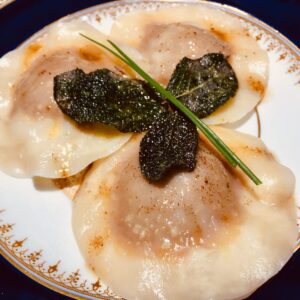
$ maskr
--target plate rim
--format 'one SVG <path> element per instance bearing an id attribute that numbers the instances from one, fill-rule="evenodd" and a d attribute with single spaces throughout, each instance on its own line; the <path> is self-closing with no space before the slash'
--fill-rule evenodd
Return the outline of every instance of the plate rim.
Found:
<path id="1" fill-rule="evenodd" d="M 58 21 L 65 20 L 89 13 L 91 13 L 99 8 L 103 9 L 123 5 L 131 5 L 135 3 L 158 3 L 191 4 L 201 4 L 212 8 L 216 8 L 241 18 L 247 21 L 270 34 L 273 38 L 278 40 L 286 46 L 300 62 L 300 48 L 292 41 L 270 25 L 251 14 L 240 9 L 230 5 L 207 0 L 124 0 L 111 0 L 111 1 L 94 5 L 67 15 L 52 22 L 42 28 L 24 41 L 19 44 L 16 48 L 18 48 L 26 44 L 39 35 L 50 26 Z M 91 299 L 111 299 L 109 298 L 104 298 L 100 295 L 85 295 L 80 291 L 73 291 L 65 287 L 61 287 L 53 282 L 46 279 L 40 279 L 38 274 L 33 272 L 16 259 L 18 258 L 11 257 L 10 253 L 4 249 L 4 248 L 0 243 L 0 255 L 8 262 L 20 272 L 31 279 L 35 282 L 51 290 L 60 294 L 71 298 L 80 300 Z M 299 242 L 295 249 L 294 254 L 300 247 Z M 4 210 L 0 210 L 1 214 Z"/>

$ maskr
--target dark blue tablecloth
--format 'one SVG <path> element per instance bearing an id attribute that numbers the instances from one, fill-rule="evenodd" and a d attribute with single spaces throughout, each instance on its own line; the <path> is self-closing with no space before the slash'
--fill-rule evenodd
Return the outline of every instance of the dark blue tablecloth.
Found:
<path id="1" fill-rule="evenodd" d="M 39 29 L 51 22 L 67 14 L 106 1 L 78 0 L 62 0 L 58 1 L 50 0 L 17 0 L 13 3 L 0 11 L 0 56 L 10 50 L 14 49 L 17 45 Z M 239 0 L 224 1 L 218 1 L 219 2 L 235 6 L 252 14 L 264 21 L 278 30 L 298 45 L 300 45 L 300 1 L 296 0 Z M 69 299 L 45 288 L 26 277 L 8 263 L 0 256 L 0 299 L 11 300 L 58 300 Z M 300 300 L 300 252 L 298 252 L 292 258 L 282 271 L 247 300 Z"/>

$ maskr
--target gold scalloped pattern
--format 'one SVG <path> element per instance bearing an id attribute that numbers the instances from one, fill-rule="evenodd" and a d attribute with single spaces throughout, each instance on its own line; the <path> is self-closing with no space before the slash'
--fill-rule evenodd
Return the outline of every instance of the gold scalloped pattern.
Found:
<path id="1" fill-rule="evenodd" d="M 48 264 L 43 258 L 43 250 L 34 251 L 30 251 L 25 247 L 27 238 L 19 239 L 15 239 L 14 236 L 13 231 L 16 225 L 11 223 L 5 223 L 1 218 L 0 223 L 0 248 L 4 249 L 8 253 L 17 261 L 28 269 L 41 277 L 54 283 L 59 286 L 88 296 L 92 296 L 97 299 L 109 300 L 115 299 L 122 300 L 123 298 L 118 297 L 107 287 L 102 284 L 99 279 L 89 284 L 87 280 L 83 280 L 79 269 L 69 273 L 60 271 L 59 267 L 61 261 L 59 260 L 53 264 Z M 6 210 L 0 210 L 1 216 Z"/>
<path id="2" fill-rule="evenodd" d="M 271 52 L 277 56 L 277 62 L 283 61 L 287 64 L 287 68 L 286 73 L 295 75 L 297 78 L 295 84 L 300 84 L 300 57 L 295 55 L 290 49 L 289 47 L 279 41 L 274 34 L 268 33 L 262 29 L 251 23 L 247 21 L 242 20 L 248 32 L 252 36 L 258 41 L 262 43 L 267 51 Z"/>

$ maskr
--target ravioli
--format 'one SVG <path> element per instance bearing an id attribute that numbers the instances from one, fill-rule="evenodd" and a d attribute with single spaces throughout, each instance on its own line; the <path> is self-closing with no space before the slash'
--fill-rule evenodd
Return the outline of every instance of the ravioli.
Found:
<path id="1" fill-rule="evenodd" d="M 142 53 L 145 61 L 142 66 L 159 82 L 166 85 L 177 63 L 185 56 L 192 59 L 200 58 L 205 54 L 213 52 L 221 52 L 227 57 L 237 76 L 239 83 L 239 88 L 236 95 L 212 114 L 204 119 L 209 124 L 222 124 L 236 122 L 252 111 L 262 98 L 267 87 L 268 73 L 268 56 L 266 51 L 260 48 L 256 40 L 250 36 L 246 28 L 238 18 L 216 9 L 211 9 L 202 5 L 181 5 L 177 7 L 148 12 L 139 12 L 129 13 L 116 19 L 110 35 L 118 42 L 135 47 Z"/>
<path id="2" fill-rule="evenodd" d="M 80 249 L 89 267 L 119 295 L 128 299 L 215 299 L 243 299 L 280 270 L 292 254 L 297 236 L 295 209 L 293 198 L 295 179 L 291 171 L 277 162 L 261 141 L 254 137 L 227 129 L 214 127 L 214 131 L 235 151 L 263 182 L 262 186 L 256 186 L 238 170 L 231 170 L 207 142 L 201 142 L 197 155 L 198 164 L 193 172 L 174 172 L 170 177 L 159 183 L 152 184 L 145 180 L 139 169 L 138 154 L 141 135 L 136 135 L 124 147 L 107 158 L 96 163 L 88 173 L 75 198 L 73 214 L 73 229 Z"/>
<path id="3" fill-rule="evenodd" d="M 0 169 L 13 176 L 24 177 L 40 176 L 50 178 L 63 178 L 76 174 L 92 162 L 108 155 L 120 148 L 130 138 L 130 134 L 122 134 L 110 127 L 105 125 L 93 126 L 79 126 L 61 112 L 53 98 L 53 79 L 55 75 L 78 67 L 88 72 L 101 68 L 107 68 L 120 74 L 130 76 L 134 75 L 129 67 L 112 56 L 104 52 L 79 35 L 79 31 L 103 41 L 105 37 L 98 31 L 84 22 L 76 21 L 61 21 L 52 25 L 44 30 L 39 36 L 34 36 L 29 42 L 0 58 Z"/>
<path id="4" fill-rule="evenodd" d="M 151 183 L 142 176 L 139 164 L 139 148 L 143 134 L 123 134 L 106 125 L 86 126 L 76 124 L 61 112 L 53 99 L 53 79 L 55 75 L 78 68 L 87 73 L 96 69 L 107 68 L 125 77 L 136 77 L 135 73 L 126 65 L 79 36 L 79 31 L 103 43 L 107 37 L 85 22 L 81 20 L 60 21 L 46 28 L 42 33 L 0 59 L 0 169 L 13 176 L 22 177 L 39 176 L 56 179 L 55 183 L 74 201 L 72 222 L 75 236 L 87 265 L 120 296 L 135 300 L 160 299 L 215 299 L 243 299 L 280 270 L 292 254 L 297 236 L 297 231 L 294 200 L 295 178 L 290 170 L 277 162 L 261 141 L 255 137 L 218 127 L 212 128 L 236 154 L 246 163 L 264 183 L 257 187 L 239 170 L 232 170 L 205 139 L 201 141 L 197 154 L 197 167 L 191 172 L 175 171 L 159 183 Z M 262 98 L 267 87 L 268 71 L 268 55 L 249 34 L 239 19 L 224 12 L 194 5 L 182 5 L 166 10 L 132 13 L 116 18 L 110 37 L 159 82 L 166 85 L 176 65 L 184 56 L 195 59 L 212 52 L 224 53 L 238 76 L 239 86 L 237 94 L 215 112 L 204 119 L 209 125 L 236 122 L 252 111 Z"/>

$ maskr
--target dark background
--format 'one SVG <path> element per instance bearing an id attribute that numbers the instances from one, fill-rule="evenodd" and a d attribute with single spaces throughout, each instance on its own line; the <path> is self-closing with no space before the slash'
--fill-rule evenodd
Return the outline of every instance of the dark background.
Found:
<path id="1" fill-rule="evenodd" d="M 108 1 L 76 0 L 62 0 L 58 1 L 50 0 L 17 0 L 0 11 L 0 57 L 8 51 L 12 50 L 20 43 L 47 24 L 65 15 L 90 6 Z M 234 6 L 252 14 L 275 28 L 299 46 L 300 44 L 300 0 L 245 0 L 215 1 Z M 60 295 L 36 283 L 21 273 L 13 267 L 0 256 L 0 298 L 7 300 L 65 300 L 70 298 Z M 268 282 L 247 300 L 300 300 L 300 252 L 298 251 L 280 273 Z"/>

